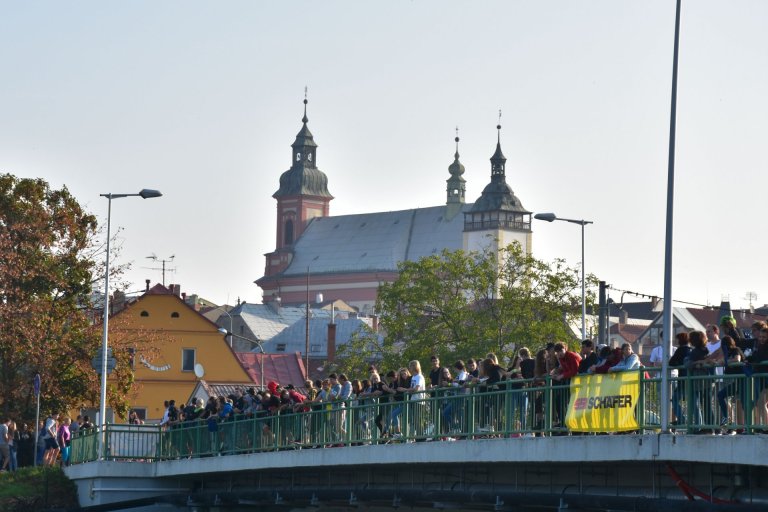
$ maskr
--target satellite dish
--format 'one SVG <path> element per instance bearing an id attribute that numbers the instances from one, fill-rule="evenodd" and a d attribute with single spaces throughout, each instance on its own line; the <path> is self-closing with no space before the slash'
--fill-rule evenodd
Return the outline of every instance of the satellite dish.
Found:
<path id="1" fill-rule="evenodd" d="M 204 368 L 202 364 L 198 363 L 194 365 L 194 372 L 196 376 L 198 379 L 202 379 L 205 373 L 204 372 Z"/>

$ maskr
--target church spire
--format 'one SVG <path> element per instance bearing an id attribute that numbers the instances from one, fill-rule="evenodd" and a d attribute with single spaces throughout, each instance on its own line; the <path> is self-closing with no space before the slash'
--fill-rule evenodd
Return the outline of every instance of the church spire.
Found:
<path id="1" fill-rule="evenodd" d="M 496 127 L 497 129 L 497 146 L 495 152 L 491 158 L 492 170 L 492 179 L 499 177 L 503 180 L 505 176 L 505 167 L 506 159 L 502 152 L 500 144 L 501 118 L 502 113 L 499 109 L 499 121 Z"/>
<path id="2" fill-rule="evenodd" d="M 466 181 L 462 176 L 465 172 L 465 168 L 459 160 L 459 152 L 458 145 L 460 139 L 458 135 L 458 127 L 456 127 L 456 138 L 455 136 L 456 150 L 454 156 L 454 162 L 450 165 L 448 169 L 451 176 L 447 181 L 447 204 L 464 204 L 465 201 Z"/>
<path id="3" fill-rule="evenodd" d="M 302 120 L 302 126 L 292 145 L 292 163 L 290 169 L 283 174 L 280 179 L 280 189 L 272 196 L 276 198 L 283 196 L 304 195 L 332 198 L 327 188 L 327 176 L 317 168 L 317 145 L 308 127 L 307 106 L 307 90 L 305 86 L 304 110 Z"/>

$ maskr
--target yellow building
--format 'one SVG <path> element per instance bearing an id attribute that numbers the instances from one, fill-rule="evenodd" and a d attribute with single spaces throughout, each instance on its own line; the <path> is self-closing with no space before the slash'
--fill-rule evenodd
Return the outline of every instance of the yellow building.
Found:
<path id="1" fill-rule="evenodd" d="M 134 363 L 136 396 L 131 398 L 131 408 L 150 421 L 160 420 L 164 412 L 163 401 L 173 399 L 179 405 L 189 399 L 201 378 L 211 382 L 250 386 L 253 382 L 226 341 L 225 336 L 218 331 L 218 326 L 196 311 L 168 289 L 158 284 L 149 290 L 136 301 L 116 315 L 120 321 L 109 324 L 120 330 L 154 332 L 158 340 L 154 348 L 158 353 L 149 360 L 139 352 L 135 356 Z M 108 410 L 106 418 L 111 419 L 112 415 Z"/>

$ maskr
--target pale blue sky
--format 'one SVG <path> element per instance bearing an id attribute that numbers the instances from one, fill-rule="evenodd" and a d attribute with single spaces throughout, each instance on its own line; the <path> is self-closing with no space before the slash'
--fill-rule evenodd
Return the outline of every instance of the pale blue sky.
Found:
<path id="1" fill-rule="evenodd" d="M 329 176 L 332 215 L 443 204 L 448 165 L 452 162 L 454 127 L 459 125 L 468 199 L 474 202 L 489 179 L 498 109 L 503 109 L 502 147 L 507 158 L 507 180 L 528 210 L 595 221 L 587 230 L 586 269 L 619 288 L 662 295 L 667 155 L 674 13 L 674 1 L 507 1 L 463 2 L 421 0 L 376 2 L 112 2 L 0 1 L 0 171 L 46 179 L 55 186 L 67 185 L 83 204 L 104 220 L 107 204 L 98 194 L 159 188 L 166 196 L 155 200 L 124 199 L 113 204 L 113 225 L 124 227 L 124 261 L 134 261 L 132 290 L 142 289 L 144 279 L 161 280 L 145 255 L 177 256 L 169 280 L 214 302 L 261 301 L 254 281 L 263 274 L 265 253 L 274 249 L 275 201 L 279 175 L 290 166 L 290 145 L 299 129 L 304 85 L 309 85 L 309 120 L 318 145 L 318 166 Z M 768 1 L 685 1 L 683 5 L 679 94 L 673 293 L 676 299 L 716 304 L 724 294 L 740 306 L 747 291 L 757 291 L 759 305 L 768 302 L 764 198 L 768 185 L 765 139 L 768 132 Z M 579 227 L 564 223 L 534 224 L 534 254 L 543 259 L 562 257 L 576 265 L 580 258 Z"/>

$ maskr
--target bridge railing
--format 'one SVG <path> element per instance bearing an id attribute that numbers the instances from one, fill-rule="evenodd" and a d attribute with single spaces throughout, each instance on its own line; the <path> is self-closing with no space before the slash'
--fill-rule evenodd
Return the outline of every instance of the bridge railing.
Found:
<path id="1" fill-rule="evenodd" d="M 547 378 L 541 379 L 505 381 L 490 387 L 438 388 L 399 397 L 361 398 L 355 400 L 305 404 L 299 412 L 284 412 L 274 415 L 237 416 L 223 421 L 194 420 L 170 426 L 109 424 L 105 433 L 105 459 L 110 460 L 152 461 L 303 448 L 324 448 L 355 445 L 429 441 L 447 441 L 499 437 L 566 435 L 572 432 L 567 422 L 574 403 L 570 398 L 586 394 L 575 381 L 565 385 Z M 765 406 L 768 374 L 728 374 L 724 375 L 695 375 L 670 378 L 671 388 L 670 417 L 677 432 L 704 433 L 719 430 L 748 433 L 768 428 L 768 413 Z M 660 401 L 661 379 L 657 369 L 641 369 L 633 417 L 639 430 L 659 430 L 661 407 Z M 79 463 L 98 460 L 98 433 L 95 429 L 72 436 L 71 463 Z M 606 427 L 590 430 L 610 433 L 626 429 Z"/>

